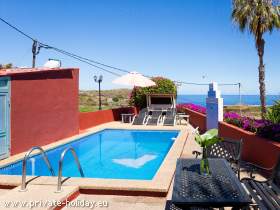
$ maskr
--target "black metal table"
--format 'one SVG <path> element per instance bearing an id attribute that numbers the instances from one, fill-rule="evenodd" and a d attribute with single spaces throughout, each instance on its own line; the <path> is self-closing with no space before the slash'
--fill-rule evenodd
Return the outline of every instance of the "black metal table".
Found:
<path id="1" fill-rule="evenodd" d="M 213 159 L 209 159 L 209 163 L 211 174 L 209 175 L 201 175 L 199 171 L 200 171 L 200 159 L 178 159 L 176 168 L 172 199 L 172 203 L 177 206 L 181 208 L 190 207 L 235 207 L 240 208 L 248 206 L 251 202 L 251 200 L 244 189 L 228 163 L 225 159 Z"/>

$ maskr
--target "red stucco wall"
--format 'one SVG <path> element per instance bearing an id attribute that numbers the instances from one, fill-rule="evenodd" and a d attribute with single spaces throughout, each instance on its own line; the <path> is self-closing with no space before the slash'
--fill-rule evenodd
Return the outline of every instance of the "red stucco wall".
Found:
<path id="1" fill-rule="evenodd" d="M 184 112 L 189 115 L 189 121 L 192 126 L 196 128 L 197 127 L 199 127 L 199 130 L 202 132 L 206 131 L 206 115 L 192 110 L 187 108 L 183 108 Z"/>
<path id="2" fill-rule="evenodd" d="M 226 137 L 238 140 L 243 138 L 243 148 L 242 159 L 256 164 L 264 167 L 269 168 L 273 167 L 275 165 L 280 154 L 280 143 L 274 142 L 275 141 L 270 141 L 267 139 L 257 136 L 253 133 L 242 129 L 224 122 L 220 122 L 219 125 L 219 135 L 222 137 Z"/>
<path id="3" fill-rule="evenodd" d="M 32 72 L 16 74 L 11 74 L 11 155 L 16 154 L 27 150 L 33 146 L 40 146 L 48 144 L 60 139 L 68 137 L 77 134 L 79 130 L 78 93 L 79 87 L 79 69 L 64 69 L 62 70 L 55 70 Z"/>
<path id="4" fill-rule="evenodd" d="M 93 112 L 88 112 L 80 113 L 79 119 L 80 129 L 80 130 L 84 130 L 89 128 L 95 126 L 99 125 L 103 123 L 109 123 L 107 122 L 117 121 L 121 120 L 121 113 L 136 113 L 136 109 L 133 107 L 127 107 L 125 108 L 121 108 L 109 110 L 104 110 Z"/>

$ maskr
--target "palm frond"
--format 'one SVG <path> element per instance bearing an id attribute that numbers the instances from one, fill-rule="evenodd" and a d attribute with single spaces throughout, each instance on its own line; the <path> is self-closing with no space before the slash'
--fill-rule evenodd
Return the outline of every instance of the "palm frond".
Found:
<path id="1" fill-rule="evenodd" d="M 247 30 L 255 36 L 256 38 L 261 35 L 267 32 L 272 32 L 276 28 L 280 28 L 280 6 L 275 4 L 273 0 L 233 0 L 233 7 L 231 17 L 234 23 L 236 23 L 241 31 Z"/>

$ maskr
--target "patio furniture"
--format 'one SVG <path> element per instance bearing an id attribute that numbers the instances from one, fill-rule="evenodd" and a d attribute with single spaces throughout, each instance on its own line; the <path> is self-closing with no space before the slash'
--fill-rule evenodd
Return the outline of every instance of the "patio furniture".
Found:
<path id="1" fill-rule="evenodd" d="M 153 110 L 152 113 L 147 119 L 146 125 L 158 125 L 160 121 L 162 114 L 162 110 Z"/>
<path id="2" fill-rule="evenodd" d="M 200 160 L 196 159 L 178 159 L 176 169 L 175 176 L 172 199 L 172 203 L 176 206 L 183 209 L 187 208 L 196 207 L 218 208 L 225 207 L 243 208 L 248 206 L 251 202 L 251 200 L 232 170 L 228 162 L 224 159 L 213 158 L 215 159 L 209 159 L 211 175 L 200 175 Z"/>
<path id="3" fill-rule="evenodd" d="M 163 123 L 164 126 L 174 126 L 176 122 L 176 109 L 174 108 L 170 109 L 168 109 L 165 115 Z"/>
<path id="4" fill-rule="evenodd" d="M 132 123 L 134 125 L 141 125 L 145 124 L 148 113 L 148 112 L 147 108 L 142 108 L 144 109 L 141 109 L 138 115 L 134 116 L 134 120 L 133 118 Z"/>
<path id="5" fill-rule="evenodd" d="M 271 209 L 272 210 L 280 209 L 280 156 L 279 156 L 277 164 L 273 167 L 272 171 L 272 176 L 266 180 L 264 181 L 260 181 L 250 178 L 244 178 L 240 181 L 244 184 L 248 191 L 251 197 L 254 201 L 254 207 L 263 210 Z M 271 171 L 271 169 L 264 168 L 251 164 L 251 168 L 252 170 L 267 171 L 267 170 Z"/>
<path id="6" fill-rule="evenodd" d="M 166 111 L 172 108 L 172 105 L 170 104 L 151 104 L 149 107 L 150 110 L 157 110 Z"/>
<path id="7" fill-rule="evenodd" d="M 133 113 L 125 113 L 121 114 L 121 117 L 122 123 L 131 123 L 133 119 L 134 115 Z"/>
<path id="8" fill-rule="evenodd" d="M 242 147 L 243 143 L 242 138 L 240 141 L 227 138 L 224 138 L 223 141 L 217 142 L 217 143 L 206 148 L 206 156 L 209 158 L 223 158 L 227 160 L 230 164 L 234 172 L 237 173 L 239 180 L 240 178 L 240 167 L 241 161 Z M 202 154 L 201 152 L 197 151 L 193 151 L 192 154 L 196 155 L 196 158 Z"/>
<path id="9" fill-rule="evenodd" d="M 167 200 L 166 203 L 165 210 L 184 210 L 187 208 L 182 208 L 177 206 L 174 204 L 173 204 L 171 200 Z M 190 210 L 211 210 L 214 208 L 200 207 L 191 207 L 186 209 Z M 218 209 L 222 209 L 224 208 L 220 208 Z"/>
<path id="10" fill-rule="evenodd" d="M 184 113 L 177 113 L 176 120 L 178 125 L 178 121 L 180 126 L 181 124 L 182 126 L 182 120 L 186 119 L 188 125 L 189 123 L 189 115 L 188 115 Z"/>

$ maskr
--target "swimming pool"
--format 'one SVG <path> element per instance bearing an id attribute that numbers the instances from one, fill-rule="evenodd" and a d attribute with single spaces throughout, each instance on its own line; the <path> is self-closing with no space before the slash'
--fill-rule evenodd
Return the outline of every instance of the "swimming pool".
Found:
<path id="1" fill-rule="evenodd" d="M 136 130 L 114 129 L 105 129 L 81 138 L 69 143 L 50 150 L 46 152 L 52 166 L 55 171 L 56 176 L 58 173 L 58 164 L 60 157 L 60 155 L 64 149 L 70 146 L 74 148 L 79 158 L 85 177 L 92 178 L 125 179 L 152 180 L 178 135 L 180 131 L 172 130 Z M 41 156 L 40 155 L 36 155 L 28 160 L 27 167 L 27 175 L 46 176 L 51 176 Z M 80 177 L 77 167 L 74 162 L 73 156 L 69 153 L 65 156 L 63 168 L 63 176 L 68 177 Z M 21 175 L 22 169 L 22 161 L 19 161 L 1 168 L 0 169 L 0 174 L 11 175 Z"/>

